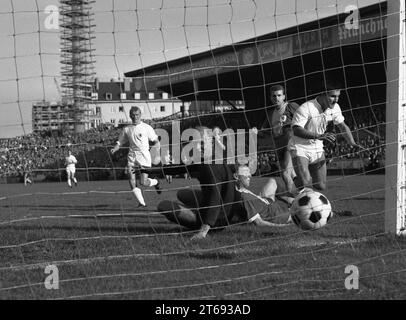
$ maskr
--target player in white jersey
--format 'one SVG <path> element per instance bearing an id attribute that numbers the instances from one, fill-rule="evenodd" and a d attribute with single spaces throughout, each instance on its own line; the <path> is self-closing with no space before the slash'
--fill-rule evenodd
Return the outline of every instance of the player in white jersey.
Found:
<path id="1" fill-rule="evenodd" d="M 25 168 L 23 173 L 24 175 L 24 184 L 26 187 L 29 183 L 30 186 L 32 183 L 31 174 L 31 170 L 29 168 Z"/>
<path id="2" fill-rule="evenodd" d="M 135 173 L 138 169 L 144 167 L 148 168 L 152 166 L 152 162 L 150 150 L 150 142 L 156 150 L 156 155 L 159 155 L 160 143 L 157 135 L 151 126 L 141 121 L 141 111 L 137 106 L 132 106 L 129 113 L 132 123 L 132 124 L 124 128 L 121 133 L 115 147 L 111 151 L 113 155 L 120 147 L 129 142 L 129 150 L 127 158 L 127 173 L 131 189 L 136 198 L 141 206 L 146 206 L 144 198 L 141 189 L 137 187 L 137 183 Z M 148 174 L 139 172 L 141 185 L 150 187 L 154 186 L 158 194 L 162 192 L 160 187 L 159 180 L 148 178 Z M 154 165 L 161 160 L 159 159 L 154 159 Z"/>
<path id="3" fill-rule="evenodd" d="M 66 168 L 67 176 L 67 180 L 68 186 L 72 188 L 72 182 L 71 184 L 72 179 L 76 187 L 77 185 L 77 180 L 75 176 L 77 160 L 70 150 L 68 151 L 68 155 L 65 159 Z"/>
<path id="4" fill-rule="evenodd" d="M 169 150 L 169 148 L 164 156 L 164 167 L 165 165 L 167 166 L 172 164 L 172 160 Z M 168 175 L 170 174 L 166 175 L 165 176 L 166 180 L 168 183 L 172 183 L 173 179 L 172 175 Z"/>
<path id="5" fill-rule="evenodd" d="M 314 99 L 306 102 L 297 109 L 293 117 L 292 122 L 293 135 L 289 143 L 288 149 L 291 153 L 294 167 L 301 187 L 313 187 L 319 190 L 325 190 L 327 170 L 323 146 L 323 141 L 334 142 L 336 138 L 333 132 L 326 132 L 328 122 L 332 121 L 340 130 L 348 144 L 358 149 L 364 149 L 355 142 L 350 129 L 346 124 L 340 107 L 337 103 L 341 92 L 340 86 L 336 84 L 326 84 L 325 92 Z"/>

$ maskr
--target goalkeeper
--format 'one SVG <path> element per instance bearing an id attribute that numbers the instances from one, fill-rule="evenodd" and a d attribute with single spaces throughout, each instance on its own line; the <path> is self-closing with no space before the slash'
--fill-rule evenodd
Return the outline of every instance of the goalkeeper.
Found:
<path id="1" fill-rule="evenodd" d="M 256 225 L 273 226 L 288 222 L 288 212 L 287 207 L 278 209 L 274 208 L 276 188 L 274 182 L 265 186 L 266 196 L 274 200 L 262 202 L 267 207 L 272 209 L 267 216 L 261 217 L 263 207 L 256 201 L 260 198 L 250 199 L 251 193 L 247 194 L 245 188 L 250 184 L 236 183 L 235 179 L 240 182 L 243 175 L 249 174 L 249 167 L 240 167 L 236 174 L 234 165 L 220 164 L 209 164 L 207 162 L 188 165 L 181 165 L 168 167 L 145 169 L 141 169 L 147 173 L 156 172 L 161 169 L 165 175 L 187 173 L 199 180 L 201 189 L 183 189 L 178 191 L 177 197 L 180 202 L 166 200 L 158 203 L 158 211 L 165 215 L 168 220 L 194 230 L 199 230 L 191 239 L 202 239 L 206 237 L 210 229 L 227 226 L 233 223 L 244 221 L 252 222 Z M 212 142 L 206 133 L 206 128 L 199 128 L 202 134 L 201 148 L 210 146 Z M 273 224 L 272 220 L 278 222 Z"/>

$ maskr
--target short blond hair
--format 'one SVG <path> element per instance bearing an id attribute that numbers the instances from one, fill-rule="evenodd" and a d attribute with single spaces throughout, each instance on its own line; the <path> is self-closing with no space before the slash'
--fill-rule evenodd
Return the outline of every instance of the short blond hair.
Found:
<path id="1" fill-rule="evenodd" d="M 246 165 L 238 165 L 237 168 L 236 172 L 238 176 L 251 176 L 250 168 Z"/>

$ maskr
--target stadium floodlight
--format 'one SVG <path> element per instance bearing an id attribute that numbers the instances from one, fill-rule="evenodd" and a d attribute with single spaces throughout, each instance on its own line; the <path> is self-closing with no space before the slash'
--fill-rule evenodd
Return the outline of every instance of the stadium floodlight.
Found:
<path id="1" fill-rule="evenodd" d="M 405 1 L 391 0 L 388 3 L 388 18 L 387 55 L 387 84 L 386 131 L 386 160 L 385 215 L 385 231 L 392 233 L 406 235 L 406 123 L 406 37 L 405 26 L 406 22 L 405 11 Z"/>

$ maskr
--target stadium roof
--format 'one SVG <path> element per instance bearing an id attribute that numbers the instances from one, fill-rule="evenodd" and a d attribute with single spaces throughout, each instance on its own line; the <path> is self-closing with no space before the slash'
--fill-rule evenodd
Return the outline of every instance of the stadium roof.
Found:
<path id="1" fill-rule="evenodd" d="M 303 56 L 328 50 L 380 39 L 386 37 L 387 21 L 386 13 L 387 7 L 386 1 L 360 9 L 359 30 L 349 30 L 343 25 L 348 14 L 343 13 L 246 40 L 222 47 L 143 68 L 125 73 L 126 77 L 141 77 L 146 82 L 184 100 L 219 100 L 248 99 L 241 90 L 250 86 L 268 86 L 270 82 L 263 73 L 275 71 L 263 66 L 279 64 L 288 59 L 303 59 Z M 253 78 L 261 78 L 256 82 L 251 80 Z M 304 67 L 302 63 L 301 72 Z"/>

